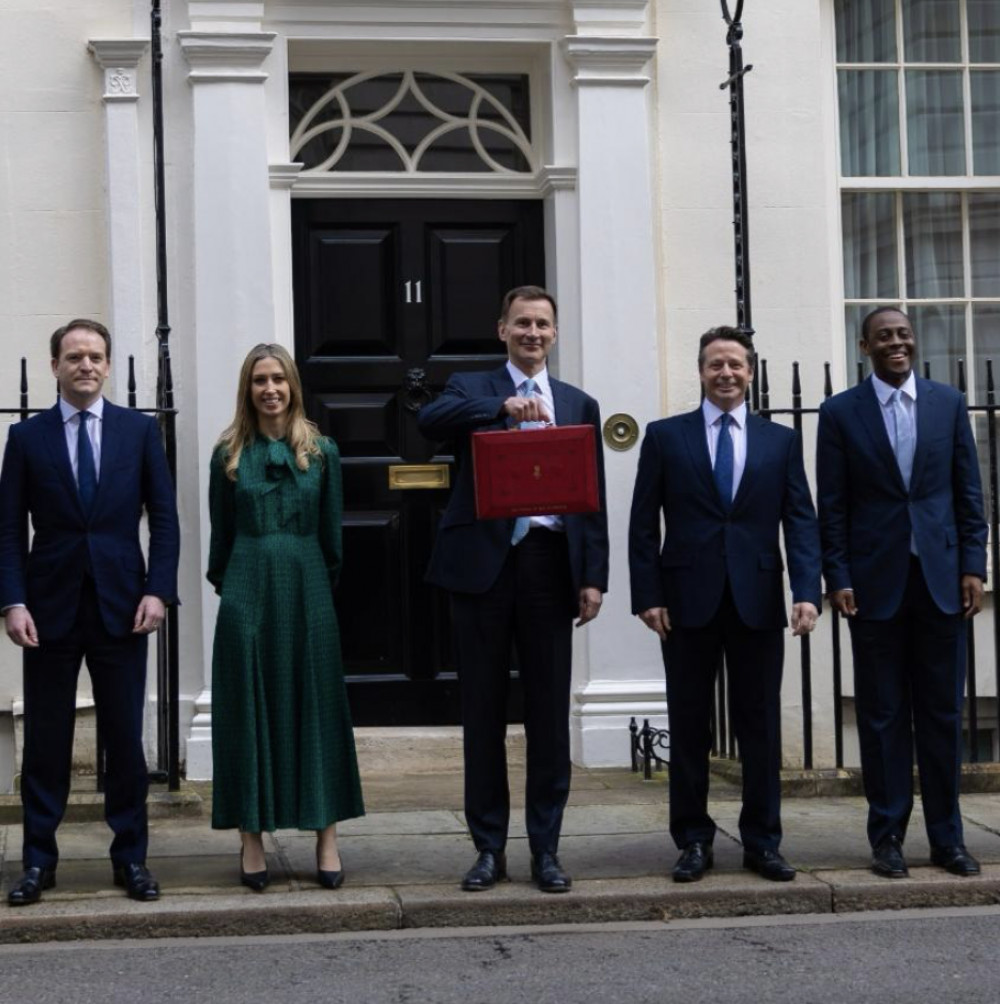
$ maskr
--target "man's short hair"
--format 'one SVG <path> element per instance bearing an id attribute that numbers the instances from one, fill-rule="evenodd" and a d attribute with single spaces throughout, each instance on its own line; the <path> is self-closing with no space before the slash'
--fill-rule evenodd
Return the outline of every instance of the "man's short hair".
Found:
<path id="1" fill-rule="evenodd" d="M 703 364 L 707 347 L 717 341 L 731 341 L 740 344 L 746 351 L 748 364 L 751 369 L 755 370 L 756 355 L 752 338 L 741 329 L 729 326 L 720 326 L 709 329 L 699 339 L 698 366 L 700 372 Z"/>
<path id="2" fill-rule="evenodd" d="M 554 320 L 558 321 L 558 310 L 555 298 L 545 288 L 535 285 L 524 285 L 512 289 L 505 294 L 502 301 L 500 321 L 506 323 L 512 303 L 517 299 L 532 300 L 545 299 L 551 306 Z"/>
<path id="3" fill-rule="evenodd" d="M 899 306 L 889 305 L 876 307 L 865 316 L 861 323 L 861 337 L 863 341 L 868 341 L 869 329 L 872 321 L 879 315 L 888 312 L 892 312 L 897 313 L 905 317 L 908 323 L 912 324 L 908 315 Z"/>
<path id="4" fill-rule="evenodd" d="M 59 359 L 62 339 L 71 331 L 77 329 L 87 330 L 95 333 L 102 337 L 105 343 L 106 356 L 110 362 L 111 356 L 111 337 L 107 328 L 99 322 L 84 318 L 78 318 L 57 329 L 50 338 L 50 347 L 51 357 L 54 361 Z"/>

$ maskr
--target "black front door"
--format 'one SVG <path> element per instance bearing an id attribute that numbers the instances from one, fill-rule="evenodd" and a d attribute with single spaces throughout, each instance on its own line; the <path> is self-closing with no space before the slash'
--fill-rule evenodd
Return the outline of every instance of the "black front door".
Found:
<path id="1" fill-rule="evenodd" d="M 293 201 L 293 235 L 296 357 L 304 383 L 307 413 L 341 448 L 344 479 L 344 568 L 336 600 L 354 722 L 359 725 L 446 724 L 459 721 L 457 685 L 451 657 L 447 596 L 422 583 L 437 522 L 447 499 L 446 487 L 429 487 L 449 475 L 451 456 L 438 456 L 416 428 L 416 411 L 456 371 L 498 366 L 505 358 L 495 330 L 501 296 L 514 285 L 544 282 L 542 204 L 536 201 L 326 200 L 301 199 Z M 512 707 L 520 704 L 515 682 Z"/>

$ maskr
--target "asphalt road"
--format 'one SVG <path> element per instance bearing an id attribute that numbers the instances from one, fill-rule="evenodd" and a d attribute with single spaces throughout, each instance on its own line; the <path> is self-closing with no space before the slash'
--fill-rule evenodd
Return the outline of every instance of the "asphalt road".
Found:
<path id="1" fill-rule="evenodd" d="M 551 928 L 392 932 L 379 934 L 112 942 L 82 942 L 0 947 L 0 1002 L 14 1004 L 91 1004 L 165 1002 L 227 1004 L 528 1004 L 702 1004 L 865 1004 L 996 1004 L 1000 999 L 1000 907 L 899 913 Z"/>

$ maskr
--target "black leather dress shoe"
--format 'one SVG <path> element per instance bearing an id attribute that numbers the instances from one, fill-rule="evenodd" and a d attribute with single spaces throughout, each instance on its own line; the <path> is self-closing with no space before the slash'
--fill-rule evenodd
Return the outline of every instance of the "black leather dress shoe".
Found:
<path id="1" fill-rule="evenodd" d="M 486 850 L 481 852 L 476 862 L 463 877 L 461 888 L 465 891 L 482 891 L 492 888 L 497 882 L 507 878 L 506 859 L 503 853 Z"/>
<path id="2" fill-rule="evenodd" d="M 531 867 L 531 877 L 541 891 L 549 893 L 561 893 L 570 891 L 572 881 L 562 868 L 556 855 L 549 852 L 541 852 L 533 856 Z"/>
<path id="3" fill-rule="evenodd" d="M 42 891 L 53 888 L 55 884 L 55 870 L 38 867 L 27 867 L 20 878 L 11 889 L 8 895 L 8 903 L 12 906 L 20 906 L 33 904 L 40 900 Z"/>
<path id="4" fill-rule="evenodd" d="M 979 862 L 967 851 L 964 844 L 944 847 L 933 847 L 931 851 L 931 860 L 933 864 L 943 868 L 950 873 L 965 877 L 979 875 L 981 870 Z"/>
<path id="5" fill-rule="evenodd" d="M 158 899 L 160 892 L 158 883 L 144 864 L 134 862 L 114 867 L 114 885 L 125 888 L 130 898 L 141 902 L 151 902 Z"/>
<path id="6" fill-rule="evenodd" d="M 873 849 L 871 869 L 876 875 L 889 878 L 902 878 L 907 877 L 909 873 L 902 849 L 902 840 L 896 836 L 891 836 L 886 838 Z"/>
<path id="7" fill-rule="evenodd" d="M 752 871 L 764 878 L 773 881 L 790 881 L 795 879 L 796 871 L 783 857 L 778 851 L 769 849 L 758 851 L 744 850 L 743 867 Z"/>
<path id="8" fill-rule="evenodd" d="M 675 882 L 692 882 L 699 881 L 707 871 L 713 867 L 714 857 L 712 845 L 706 842 L 694 842 L 685 847 L 672 870 L 672 877 Z"/>

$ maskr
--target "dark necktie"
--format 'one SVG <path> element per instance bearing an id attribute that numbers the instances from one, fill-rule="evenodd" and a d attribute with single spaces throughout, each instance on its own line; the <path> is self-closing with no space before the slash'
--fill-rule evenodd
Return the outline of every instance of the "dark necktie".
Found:
<path id="1" fill-rule="evenodd" d="M 511 544 L 515 546 L 521 542 L 530 530 L 530 518 L 526 516 L 516 517 L 512 531 Z M 532 377 L 523 382 L 517 389 L 517 396 L 526 397 L 535 396 L 536 384 Z M 544 426 L 543 422 L 521 422 L 520 429 L 532 429 Z"/>
<path id="2" fill-rule="evenodd" d="M 85 410 L 79 413 L 78 447 L 77 456 L 77 473 L 78 491 L 85 514 L 90 514 L 97 489 L 97 475 L 92 444 L 87 427 L 87 421 L 95 416 Z"/>
<path id="3" fill-rule="evenodd" d="M 734 474 L 734 452 L 732 436 L 729 430 L 733 420 L 729 413 L 724 413 L 721 418 L 713 473 L 720 496 L 726 508 L 730 507 L 732 503 Z"/>

